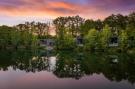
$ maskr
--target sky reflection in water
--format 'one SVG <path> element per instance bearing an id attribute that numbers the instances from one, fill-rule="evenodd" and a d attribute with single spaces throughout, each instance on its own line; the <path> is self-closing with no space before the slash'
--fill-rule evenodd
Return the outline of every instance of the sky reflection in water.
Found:
<path id="1" fill-rule="evenodd" d="M 133 55 L 117 54 L 113 55 L 107 54 L 95 54 L 83 53 L 79 53 L 73 52 L 75 53 L 67 52 L 59 52 L 55 54 L 48 53 L 44 52 L 38 52 L 34 53 L 30 51 L 26 51 L 22 50 L 23 51 L 11 52 L 1 52 L 0 57 L 0 89 L 134 89 L 135 87 L 135 71 L 133 70 L 135 67 L 135 60 Z M 118 63 L 113 62 L 114 59 L 118 58 Z"/>

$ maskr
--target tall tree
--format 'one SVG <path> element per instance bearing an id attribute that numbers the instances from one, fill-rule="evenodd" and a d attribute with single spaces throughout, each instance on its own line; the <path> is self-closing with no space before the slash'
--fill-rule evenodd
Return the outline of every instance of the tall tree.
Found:
<path id="1" fill-rule="evenodd" d="M 103 22 L 100 20 L 96 20 L 95 23 L 95 29 L 99 31 L 103 29 Z"/>
<path id="2" fill-rule="evenodd" d="M 108 47 L 110 38 L 111 38 L 112 34 L 112 33 L 109 26 L 107 25 L 105 25 L 105 26 L 102 31 L 101 30 L 100 37 L 101 45 L 104 49 Z"/>
<path id="3" fill-rule="evenodd" d="M 92 20 L 88 20 L 90 19 L 87 20 L 82 24 L 81 29 L 81 33 L 85 35 L 87 34 L 89 30 L 95 28 L 95 22 Z"/>
<path id="4" fill-rule="evenodd" d="M 127 21 L 127 17 L 120 14 L 114 15 L 112 14 L 111 16 L 107 17 L 104 21 L 105 24 L 110 25 L 108 26 L 112 28 L 110 29 L 114 31 L 119 30 L 125 30 L 126 29 Z"/>
<path id="5" fill-rule="evenodd" d="M 128 46 L 128 36 L 126 31 L 122 30 L 120 36 L 119 35 L 120 43 L 120 47 L 123 49 L 121 50 L 126 50 Z"/>
<path id="6" fill-rule="evenodd" d="M 98 43 L 98 39 L 99 33 L 97 30 L 93 29 L 91 29 L 88 33 L 88 35 L 86 35 L 85 40 L 85 49 L 91 50 L 95 50 L 96 47 Z"/>

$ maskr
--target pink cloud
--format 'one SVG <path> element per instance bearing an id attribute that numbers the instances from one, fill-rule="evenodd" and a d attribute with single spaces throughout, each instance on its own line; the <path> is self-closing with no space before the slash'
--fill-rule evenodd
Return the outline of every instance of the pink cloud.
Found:
<path id="1" fill-rule="evenodd" d="M 77 15 L 80 15 L 86 18 L 101 19 L 103 19 L 109 15 L 117 13 L 121 13 L 123 14 L 131 12 L 135 10 L 135 0 L 127 0 L 129 1 L 121 0 L 79 0 L 75 2 L 76 1 L 66 0 L 9 0 L 1 0 L 0 3 L 0 11 L 1 11 L 0 15 L 15 16 L 29 16 L 44 17 L 48 17 L 55 18 L 59 16 Z M 82 5 L 82 2 L 86 2 L 84 3 Z"/>

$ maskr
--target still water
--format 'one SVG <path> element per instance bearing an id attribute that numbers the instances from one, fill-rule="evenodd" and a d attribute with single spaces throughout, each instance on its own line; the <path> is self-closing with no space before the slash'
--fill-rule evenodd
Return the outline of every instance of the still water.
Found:
<path id="1" fill-rule="evenodd" d="M 59 52 L 48 52 L 40 50 L 33 51 L 23 50 L 19 50 L 17 51 L 0 51 L 0 89 L 135 89 L 135 55 L 123 54 L 96 53 L 74 52 L 67 52 L 63 51 Z"/>

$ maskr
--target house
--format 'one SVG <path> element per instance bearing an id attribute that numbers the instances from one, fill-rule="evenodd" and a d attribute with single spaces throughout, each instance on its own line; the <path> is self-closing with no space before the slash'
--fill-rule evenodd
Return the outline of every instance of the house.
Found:
<path id="1" fill-rule="evenodd" d="M 109 43 L 109 47 L 116 47 L 120 44 L 118 42 L 118 38 L 115 34 L 115 36 L 112 36 L 110 39 Z"/>
<path id="2" fill-rule="evenodd" d="M 55 44 L 55 41 L 52 39 L 40 39 L 40 43 L 39 41 L 41 47 L 46 47 L 47 50 L 52 50 Z"/>
<path id="3" fill-rule="evenodd" d="M 84 40 L 82 36 L 77 36 L 76 38 L 76 42 L 78 46 L 83 46 Z"/>

